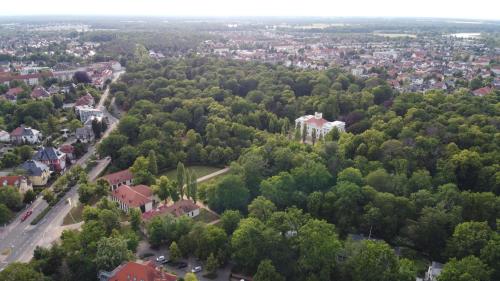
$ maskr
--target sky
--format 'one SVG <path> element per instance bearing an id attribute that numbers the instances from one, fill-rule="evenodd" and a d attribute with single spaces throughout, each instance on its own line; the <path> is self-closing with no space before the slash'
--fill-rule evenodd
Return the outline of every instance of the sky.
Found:
<path id="1" fill-rule="evenodd" d="M 201 17 L 205 16 L 218 17 L 259 16 L 305 16 L 338 17 L 427 17 L 500 20 L 500 0 L 75 0 L 34 0 L 12 1 L 0 0 L 0 16 L 37 15 L 129 15 L 152 16 L 188 16 Z"/>

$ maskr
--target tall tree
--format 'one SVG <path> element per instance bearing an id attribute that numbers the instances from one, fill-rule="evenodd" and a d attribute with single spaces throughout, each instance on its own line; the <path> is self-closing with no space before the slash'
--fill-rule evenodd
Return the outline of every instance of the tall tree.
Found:
<path id="1" fill-rule="evenodd" d="M 184 193 L 185 177 L 185 168 L 182 162 L 179 162 L 177 166 L 177 188 L 181 199 L 185 198 L 184 197 Z"/>
<path id="2" fill-rule="evenodd" d="M 257 271 L 253 278 L 253 280 L 258 281 L 285 281 L 284 277 L 279 274 L 276 270 L 271 261 L 271 260 L 266 259 L 266 260 L 261 261 L 257 269 Z"/>
<path id="3" fill-rule="evenodd" d="M 440 281 L 460 281 L 464 280 L 469 281 L 490 281 L 491 271 L 480 259 L 474 256 L 469 256 L 459 260 L 453 258 L 447 263 L 445 265 L 438 279 Z"/>
<path id="4" fill-rule="evenodd" d="M 154 150 L 150 150 L 149 152 L 148 159 L 148 168 L 149 172 L 156 176 L 158 174 L 158 170 L 157 159 L 156 154 Z"/>

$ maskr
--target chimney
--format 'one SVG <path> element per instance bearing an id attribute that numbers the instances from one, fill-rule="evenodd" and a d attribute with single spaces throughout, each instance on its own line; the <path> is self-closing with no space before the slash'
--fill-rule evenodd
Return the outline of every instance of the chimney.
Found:
<path id="1" fill-rule="evenodd" d="M 315 112 L 314 118 L 317 119 L 322 119 L 322 113 L 320 112 Z"/>

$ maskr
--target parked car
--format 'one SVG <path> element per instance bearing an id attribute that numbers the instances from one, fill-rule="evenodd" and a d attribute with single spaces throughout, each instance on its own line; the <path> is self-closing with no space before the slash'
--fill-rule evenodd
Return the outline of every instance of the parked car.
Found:
<path id="1" fill-rule="evenodd" d="M 197 266 L 193 268 L 192 268 L 191 272 L 193 273 L 197 273 L 202 271 L 202 266 Z"/>
<path id="2" fill-rule="evenodd" d="M 21 222 L 23 222 L 32 214 L 32 210 L 30 210 L 26 212 L 21 218 Z"/>
<path id="3" fill-rule="evenodd" d="M 180 262 L 177 267 L 179 269 L 185 268 L 189 265 L 188 264 L 184 262 Z"/>
<path id="4" fill-rule="evenodd" d="M 165 256 L 160 256 L 156 258 L 157 263 L 158 262 L 162 262 L 165 261 Z"/>

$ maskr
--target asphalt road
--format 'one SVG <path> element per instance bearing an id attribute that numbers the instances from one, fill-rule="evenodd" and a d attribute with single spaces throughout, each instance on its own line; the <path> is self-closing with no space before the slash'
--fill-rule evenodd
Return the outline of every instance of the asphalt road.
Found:
<path id="1" fill-rule="evenodd" d="M 30 222 L 49 205 L 40 196 L 13 220 L 10 224 L 0 230 L 0 272 L 9 264 L 16 261 L 23 262 L 27 262 L 33 257 L 33 252 L 37 245 L 46 245 L 58 239 L 54 235 L 53 230 L 61 225 L 64 218 L 71 210 L 71 206 L 67 203 L 69 197 L 73 203 L 78 200 L 77 186 L 73 186 L 66 194 L 46 215 L 37 225 L 30 225 Z M 109 94 L 109 86 L 103 94 L 101 99 L 97 107 L 102 110 L 109 121 L 109 125 L 101 140 L 108 136 L 116 127 L 120 120 L 110 114 L 103 105 Z M 89 172 L 89 179 L 94 180 L 109 163 L 110 159 L 104 159 Z M 89 147 L 88 153 L 86 153 L 74 164 L 84 166 L 87 161 L 95 152 L 96 145 Z M 21 216 L 30 208 L 33 213 L 23 222 L 21 222 Z M 118 72 L 113 79 L 115 82 L 123 72 Z"/>

